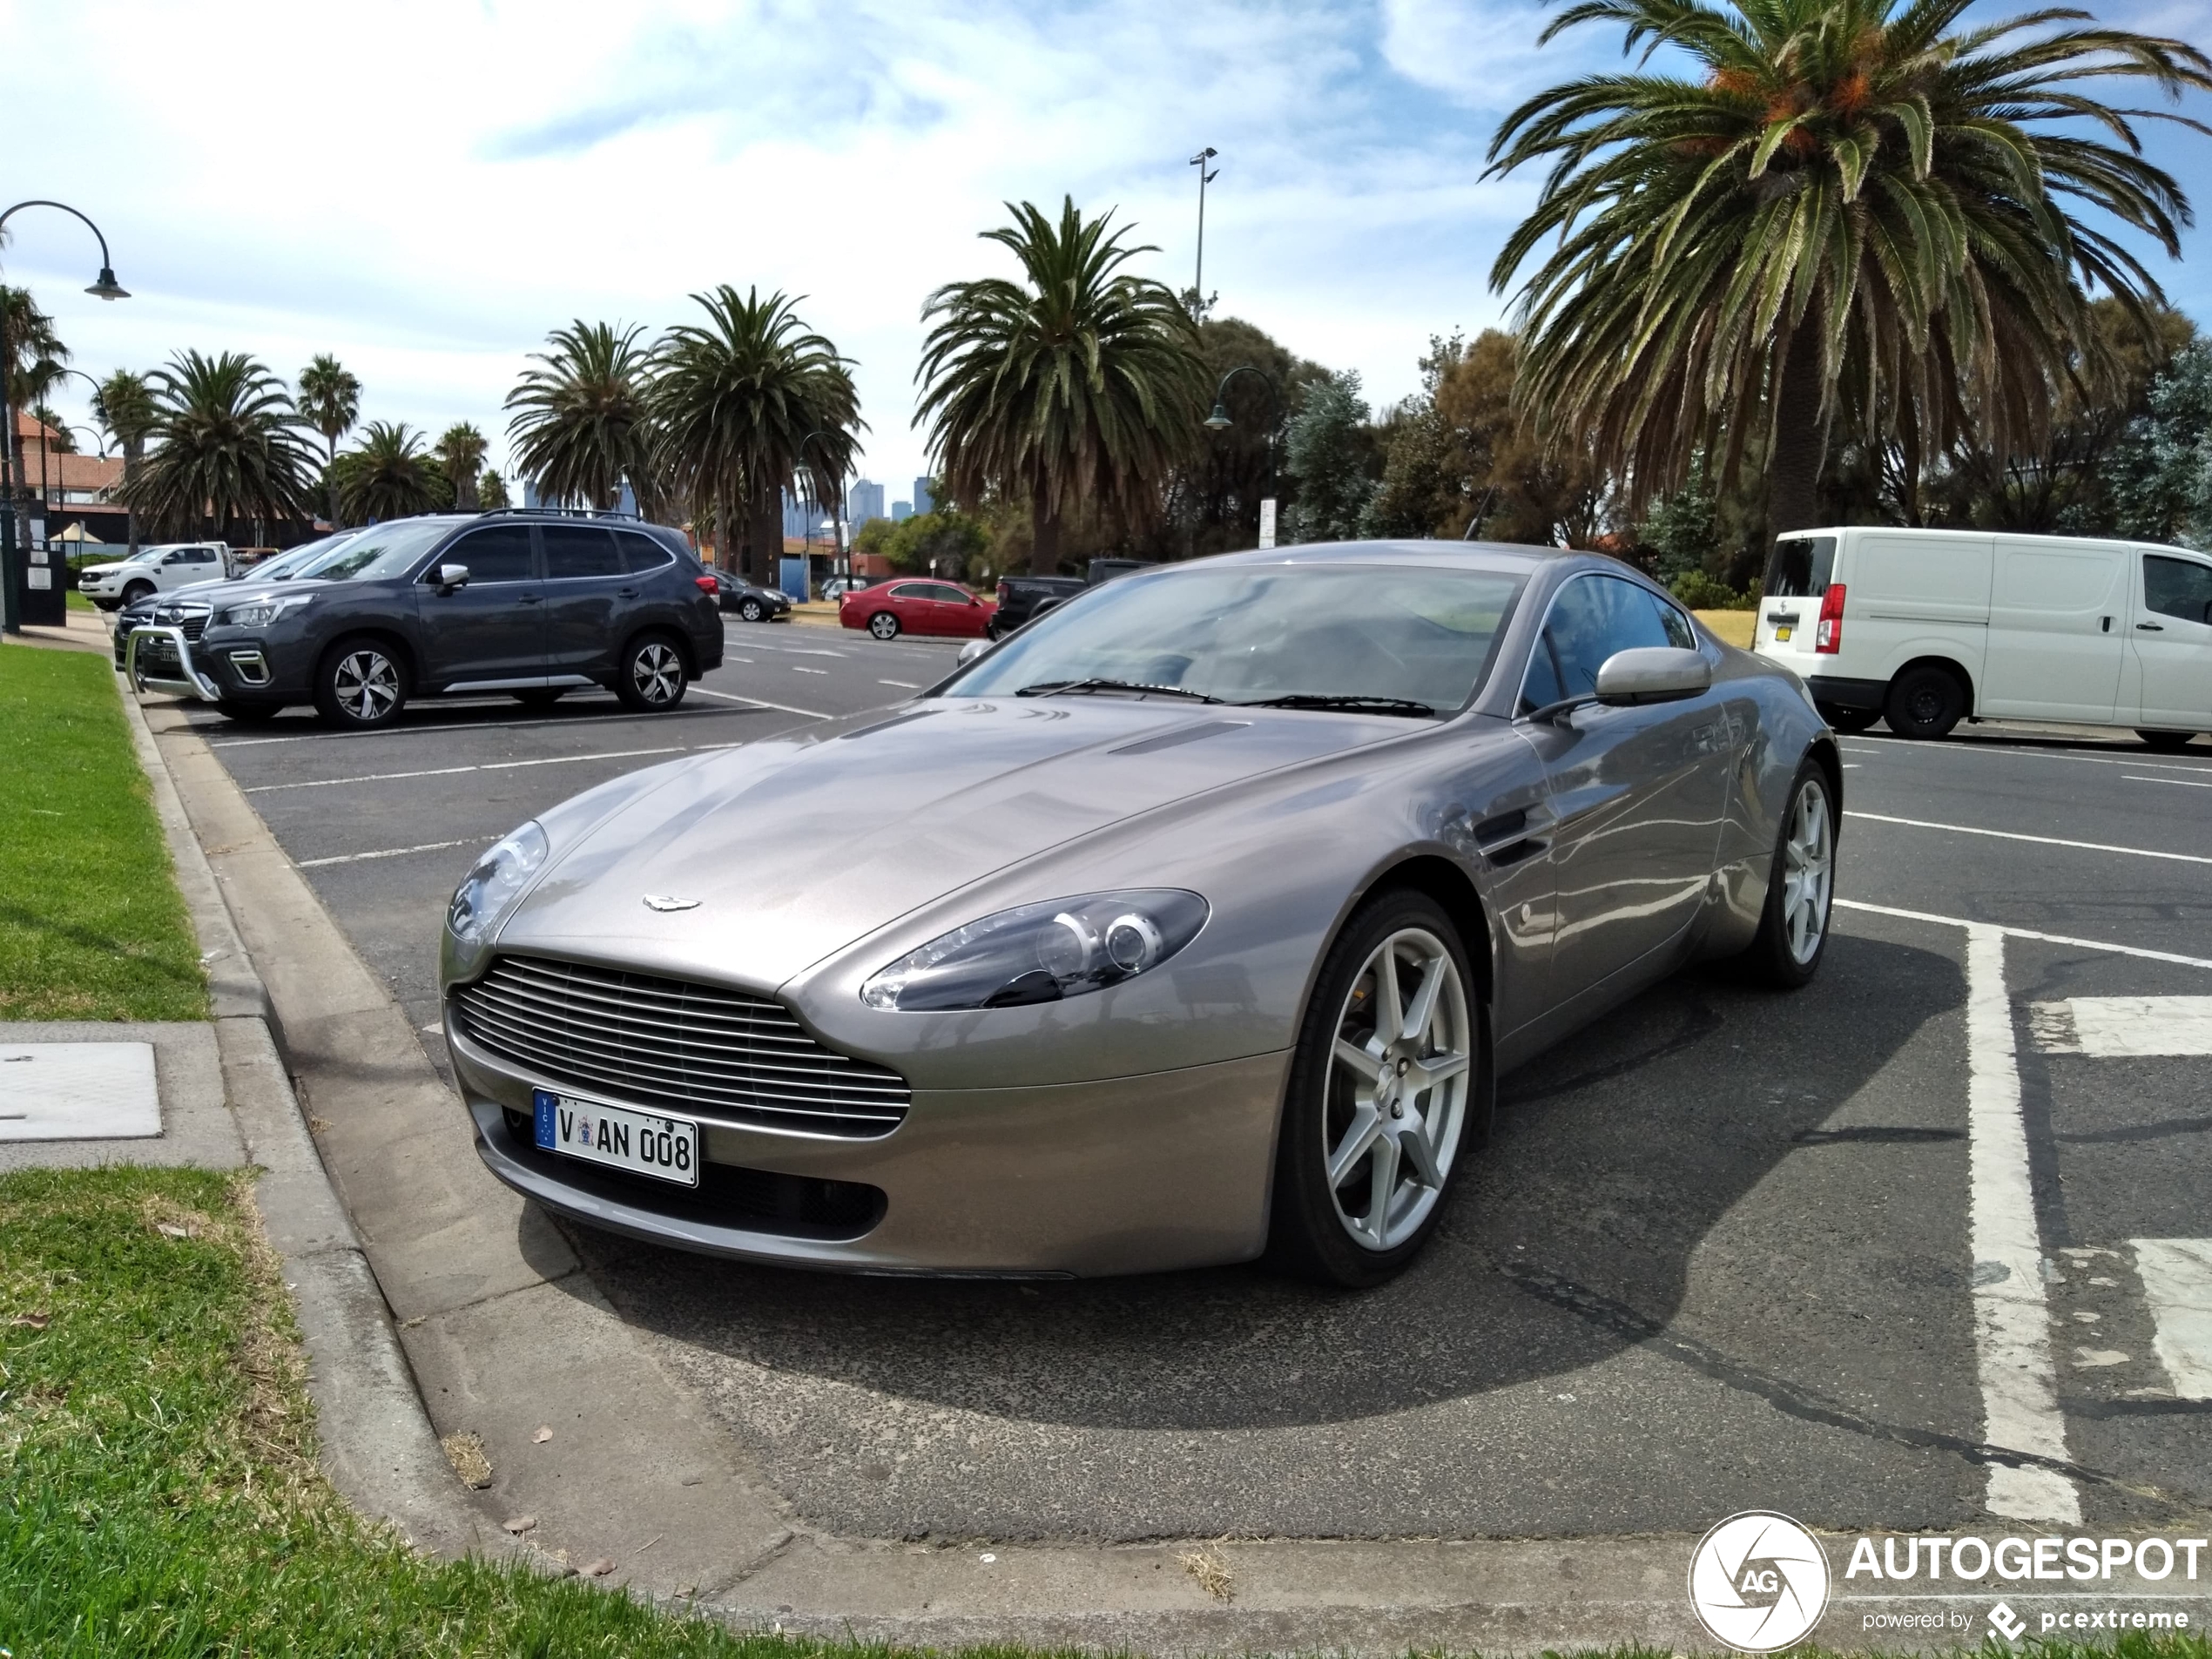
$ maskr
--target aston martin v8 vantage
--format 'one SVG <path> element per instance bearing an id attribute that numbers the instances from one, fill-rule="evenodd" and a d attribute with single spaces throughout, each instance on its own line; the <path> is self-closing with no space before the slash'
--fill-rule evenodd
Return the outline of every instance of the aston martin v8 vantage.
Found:
<path id="1" fill-rule="evenodd" d="M 1480 545 L 1378 543 L 1298 546 L 1168 566 L 1091 589 L 968 660 L 913 702 L 637 772 L 576 797 L 516 830 L 478 861 L 452 898 L 442 955 L 445 1028 L 483 1159 L 499 1177 L 554 1211 L 628 1235 L 755 1261 L 883 1272 L 1059 1276 L 1124 1273 L 1260 1258 L 1343 1285 L 1378 1283 L 1415 1256 L 1485 1137 L 1497 1076 L 1689 961 L 1722 957 L 1780 989 L 1814 975 L 1827 940 L 1843 782 L 1834 738 L 1791 672 L 1723 644 L 1629 566 L 1594 555 Z"/>

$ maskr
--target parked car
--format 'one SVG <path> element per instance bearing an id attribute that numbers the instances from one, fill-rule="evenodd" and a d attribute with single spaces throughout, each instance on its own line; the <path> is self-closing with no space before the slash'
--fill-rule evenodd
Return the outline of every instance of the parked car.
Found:
<path id="1" fill-rule="evenodd" d="M 312 701 L 327 721 L 356 730 L 388 725 L 412 697 L 509 693 L 529 705 L 547 705 L 575 688 L 601 685 L 640 712 L 675 708 L 691 678 L 720 664 L 723 647 L 712 576 L 704 571 L 680 530 L 639 523 L 504 510 L 474 516 L 437 516 L 394 521 L 360 533 L 285 582 L 245 582 L 176 599 L 179 621 L 132 631 L 126 671 L 138 687 L 201 699 L 237 719 L 266 719 L 288 705 Z"/>
<path id="2" fill-rule="evenodd" d="M 1777 988 L 1810 982 L 1824 955 L 1844 787 L 1837 745 L 1794 674 L 1715 639 L 1662 590 L 1615 560 L 1565 551 L 1426 542 L 1304 546 L 1183 563 L 1116 580 L 991 648 L 917 701 L 629 773 L 526 823 L 481 858 L 453 897 L 441 958 L 443 1025 L 482 1157 L 500 1179 L 557 1212 L 631 1236 L 750 1260 L 873 1271 L 1092 1275 L 1182 1268 L 1259 1257 L 1343 1285 L 1379 1283 L 1418 1253 L 1485 1134 L 1497 1078 L 1689 961 L 1725 956 Z M 745 853 L 778 848 L 775 882 Z"/>
<path id="3" fill-rule="evenodd" d="M 787 620 L 792 603 L 789 596 L 776 589 L 761 587 L 726 572 L 718 572 L 719 608 L 724 612 L 734 614 L 747 622 Z"/>
<path id="4" fill-rule="evenodd" d="M 840 622 L 845 628 L 865 629 L 878 639 L 889 640 L 904 633 L 977 637 L 986 634 L 996 604 L 960 584 L 935 578 L 898 578 L 844 595 L 840 601 Z"/>
<path id="5" fill-rule="evenodd" d="M 112 611 L 158 591 L 166 591 L 206 581 L 225 579 L 235 572 L 227 544 L 219 542 L 152 545 L 142 548 L 133 558 L 84 567 L 78 575 L 78 590 L 102 610 Z"/>
<path id="6" fill-rule="evenodd" d="M 2132 728 L 2153 748 L 2175 749 L 2212 728 L 2212 556 L 2188 550 L 2114 540 L 1857 526 L 1798 532 L 1777 540 L 1766 574 L 1753 649 L 1804 676 L 1825 718 L 1840 732 L 1861 732 L 1882 718 L 1898 737 L 1939 739 L 1962 718 L 2005 718 Z"/>
<path id="7" fill-rule="evenodd" d="M 831 577 L 821 584 L 820 597 L 824 602 L 838 602 L 847 593 L 861 590 L 872 585 L 875 579 L 862 576 L 842 576 Z"/>
<path id="8" fill-rule="evenodd" d="M 288 580 L 361 532 L 347 529 L 276 555 L 239 576 L 191 583 L 170 595 L 153 592 L 122 607 L 112 632 L 114 662 L 119 671 L 125 666 L 131 632 L 140 625 L 185 625 L 188 621 L 194 624 L 188 637 L 196 641 L 207 613 L 192 606 L 191 601 L 226 583 L 241 581 L 266 582 Z"/>
<path id="9" fill-rule="evenodd" d="M 1002 577 L 996 585 L 996 608 L 988 626 L 989 637 L 997 638 L 1027 624 L 1033 617 L 1046 612 L 1086 589 L 1085 580 L 1074 577 L 1031 576 Z"/>

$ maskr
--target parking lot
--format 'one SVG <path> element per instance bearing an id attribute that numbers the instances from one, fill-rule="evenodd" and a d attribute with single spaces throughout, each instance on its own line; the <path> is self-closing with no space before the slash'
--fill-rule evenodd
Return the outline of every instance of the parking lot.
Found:
<path id="1" fill-rule="evenodd" d="M 1695 1531 L 1741 1507 L 1777 1507 L 1818 1526 L 1955 1528 L 1988 1513 L 2102 1527 L 2161 1523 L 2212 1507 L 2211 1382 L 2184 1363 L 2212 1318 L 2211 1244 L 2212 1116 L 2203 1083 L 2210 1001 L 2212 974 L 2212 746 L 2155 758 L 2125 737 L 1982 725 L 1937 745 L 1849 738 L 1837 934 L 1817 985 L 1794 997 L 1749 993 L 1717 972 L 1682 975 L 1504 1082 L 1495 1136 L 1415 1271 L 1379 1292 L 1329 1295 L 1246 1268 L 1099 1283 L 1029 1285 L 842 1278 L 751 1269 L 581 1234 L 600 1288 L 703 1393 L 794 1507 L 819 1526 L 880 1536 L 1516 1535 Z M 950 669 L 957 644 L 732 622 L 728 659 L 671 716 L 631 717 L 597 692 L 530 714 L 506 701 L 420 705 L 386 734 L 331 735 L 302 710 L 253 729 L 192 717 L 367 961 L 385 975 L 442 1069 L 434 976 L 442 906 L 477 850 L 550 804 L 629 769 L 904 699 Z M 2016 1469 L 1985 1455 L 1986 1424 L 2041 1455 Z M 760 846 L 757 879 L 778 882 L 777 848 Z"/>

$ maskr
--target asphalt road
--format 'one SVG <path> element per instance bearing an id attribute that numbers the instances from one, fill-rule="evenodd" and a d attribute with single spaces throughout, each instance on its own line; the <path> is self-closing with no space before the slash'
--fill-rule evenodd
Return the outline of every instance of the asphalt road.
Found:
<path id="1" fill-rule="evenodd" d="M 1246 1268 L 1101 1283 L 1025 1285 L 857 1279 L 746 1269 L 580 1233 L 600 1287 L 705 1393 L 798 1510 L 833 1529 L 887 1536 L 1511 1535 L 1700 1530 L 1737 1508 L 1768 1507 L 1827 1526 L 1960 1528 L 2017 1500 L 1982 1453 L 1993 1298 L 2020 1291 L 2051 1399 L 2027 1429 L 2054 1448 L 2026 1477 L 2054 1521 L 2151 1525 L 2212 1506 L 2212 1412 L 2174 1357 L 2175 1251 L 2138 1243 L 2212 1238 L 2212 1135 L 2202 1054 L 2103 1052 L 2097 999 L 2212 997 L 2212 745 L 2158 758 L 2123 736 L 1980 725 L 1939 745 L 1850 738 L 1839 894 L 1837 934 L 1817 986 L 1793 997 L 1748 993 L 1718 972 L 1683 974 L 1505 1082 L 1495 1137 L 1416 1270 L 1377 1293 L 1330 1296 Z M 903 699 L 950 668 L 955 644 L 732 622 L 729 660 L 671 716 L 633 718 L 598 694 L 532 716 L 505 702 L 421 706 L 390 735 L 330 736 L 301 712 L 253 730 L 205 718 L 216 750 L 367 959 L 388 979 L 442 1069 L 433 973 L 442 906 L 475 851 L 550 803 L 632 767 Z M 2004 1265 L 2020 1230 L 2058 1265 L 2040 1289 Z M 2024 1125 L 2025 1144 L 2008 1152 L 1990 1123 Z"/>

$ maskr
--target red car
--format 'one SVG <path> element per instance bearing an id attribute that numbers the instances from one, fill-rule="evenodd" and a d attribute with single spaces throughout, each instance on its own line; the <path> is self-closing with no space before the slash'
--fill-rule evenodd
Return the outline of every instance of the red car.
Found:
<path id="1" fill-rule="evenodd" d="M 866 630 L 879 639 L 889 640 L 903 633 L 976 637 L 985 635 L 996 604 L 958 583 L 934 578 L 895 578 L 842 595 L 840 604 L 840 619 L 843 627 Z"/>

